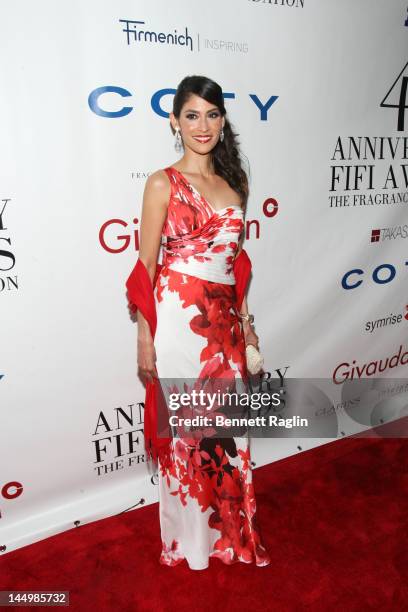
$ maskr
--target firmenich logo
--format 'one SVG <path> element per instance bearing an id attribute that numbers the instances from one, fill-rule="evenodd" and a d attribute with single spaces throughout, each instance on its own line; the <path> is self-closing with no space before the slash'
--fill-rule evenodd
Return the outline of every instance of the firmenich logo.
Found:
<path id="1" fill-rule="evenodd" d="M 192 52 L 193 50 L 193 39 L 188 33 L 187 27 L 185 27 L 185 33 L 180 35 L 176 29 L 171 33 L 167 33 L 141 29 L 139 26 L 143 26 L 146 22 L 142 21 L 121 19 L 118 21 L 125 24 L 125 25 L 122 31 L 126 33 L 127 43 L 129 45 L 133 42 L 144 42 L 183 46 L 188 46 Z"/>

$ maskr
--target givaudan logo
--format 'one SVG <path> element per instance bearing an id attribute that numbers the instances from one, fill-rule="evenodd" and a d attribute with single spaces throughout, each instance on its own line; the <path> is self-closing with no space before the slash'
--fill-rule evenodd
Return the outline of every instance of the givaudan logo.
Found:
<path id="1" fill-rule="evenodd" d="M 383 359 L 371 361 L 367 364 L 358 365 L 356 360 L 353 360 L 351 364 L 347 362 L 340 363 L 334 370 L 332 378 L 335 384 L 342 384 L 347 380 L 351 380 L 372 377 L 388 369 L 393 369 L 408 364 L 408 351 L 402 352 L 404 345 L 400 345 L 398 353 L 390 357 Z"/>
<path id="2" fill-rule="evenodd" d="M 187 27 L 184 28 L 184 33 L 180 34 L 175 28 L 171 33 L 157 32 L 153 30 L 146 30 L 142 27 L 146 24 L 144 21 L 135 20 L 119 19 L 119 22 L 125 24 L 122 30 L 126 35 L 127 44 L 136 43 L 149 43 L 164 44 L 176 46 L 184 46 L 189 47 L 192 52 L 193 50 L 193 38 L 189 35 Z"/>
<path id="3" fill-rule="evenodd" d="M 120 218 L 114 217 L 105 221 L 100 228 L 98 233 L 99 243 L 106 252 L 116 254 L 124 252 L 130 245 L 135 251 L 139 251 L 139 217 L 134 217 L 131 221 L 133 228 L 128 221 Z M 258 218 L 247 219 L 245 222 L 245 240 L 253 239 L 258 240 L 261 238 L 261 224 Z M 279 202 L 274 198 L 267 198 L 262 205 L 262 213 L 268 219 L 275 217 L 279 211 Z"/>

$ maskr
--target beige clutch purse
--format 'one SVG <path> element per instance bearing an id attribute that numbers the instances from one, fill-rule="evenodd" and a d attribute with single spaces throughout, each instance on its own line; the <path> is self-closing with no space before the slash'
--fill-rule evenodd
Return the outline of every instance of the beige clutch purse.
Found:
<path id="1" fill-rule="evenodd" d="M 261 369 L 264 363 L 264 360 L 262 356 L 255 346 L 251 344 L 246 344 L 246 361 L 248 372 L 252 375 L 257 374 Z"/>

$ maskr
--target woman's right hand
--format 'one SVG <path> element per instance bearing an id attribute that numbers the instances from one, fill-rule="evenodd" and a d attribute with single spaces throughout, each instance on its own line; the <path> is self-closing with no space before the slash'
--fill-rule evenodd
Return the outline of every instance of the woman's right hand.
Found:
<path id="1" fill-rule="evenodd" d="M 138 336 L 138 356 L 137 361 L 140 372 L 147 382 L 151 382 L 153 379 L 158 377 L 157 369 L 155 364 L 156 360 L 156 353 L 152 337 Z"/>

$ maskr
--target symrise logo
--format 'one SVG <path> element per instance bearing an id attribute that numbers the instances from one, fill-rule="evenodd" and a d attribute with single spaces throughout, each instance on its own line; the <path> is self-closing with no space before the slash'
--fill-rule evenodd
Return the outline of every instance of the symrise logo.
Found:
<path id="1" fill-rule="evenodd" d="M 366 322 L 365 327 L 365 331 L 372 333 L 377 330 L 381 328 L 386 326 L 399 324 L 403 319 L 408 322 L 408 305 L 404 305 L 405 313 L 401 313 L 397 314 L 391 313 L 387 316 L 374 320 Z"/>

